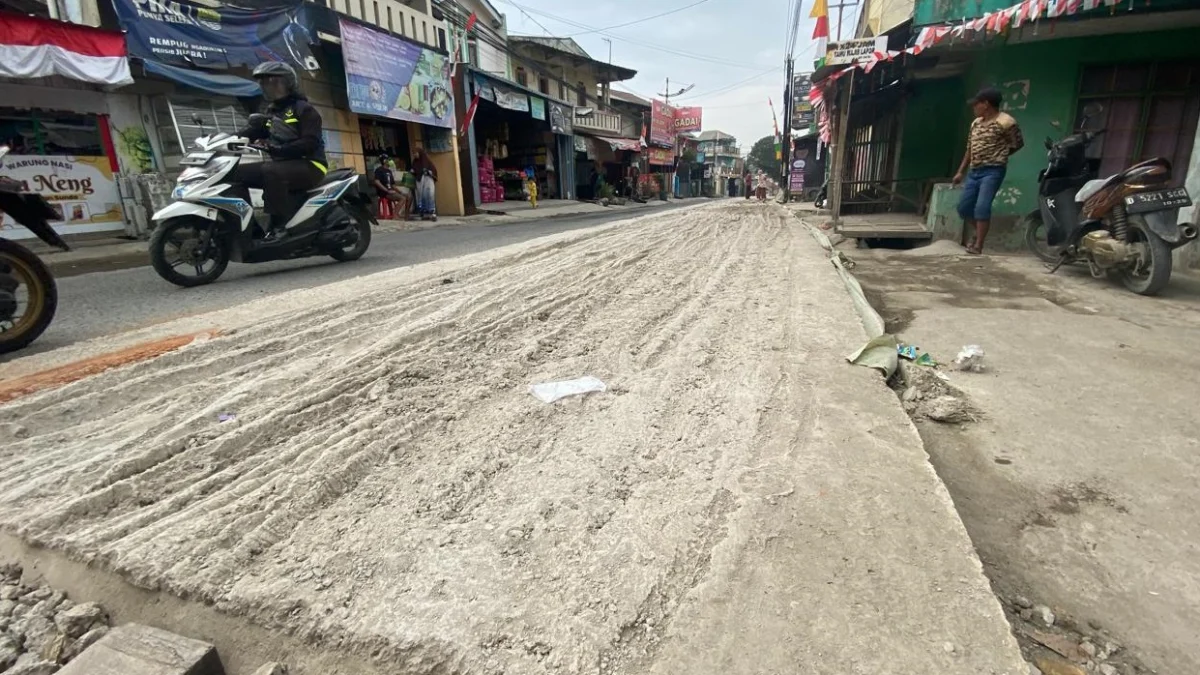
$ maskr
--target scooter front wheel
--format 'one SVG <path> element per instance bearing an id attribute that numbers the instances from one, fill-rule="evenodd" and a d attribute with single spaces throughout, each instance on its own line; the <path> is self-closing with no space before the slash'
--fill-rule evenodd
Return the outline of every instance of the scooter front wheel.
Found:
<path id="1" fill-rule="evenodd" d="M 57 305 L 57 290 L 55 281 L 48 268 L 34 253 L 17 243 L 0 238 L 0 355 L 26 347 L 44 332 L 54 317 Z"/>
<path id="2" fill-rule="evenodd" d="M 229 262 L 228 244 L 216 231 L 215 223 L 198 217 L 185 217 L 165 221 L 158 226 L 150 237 L 149 252 L 153 268 L 163 279 L 182 287 L 195 287 L 211 283 L 221 276 Z"/>
<path id="3" fill-rule="evenodd" d="M 1045 263 L 1053 264 L 1059 261 L 1061 254 L 1061 248 L 1049 245 L 1047 239 L 1048 233 L 1041 215 L 1040 211 L 1033 211 L 1024 217 L 1026 245 L 1029 250 Z"/>

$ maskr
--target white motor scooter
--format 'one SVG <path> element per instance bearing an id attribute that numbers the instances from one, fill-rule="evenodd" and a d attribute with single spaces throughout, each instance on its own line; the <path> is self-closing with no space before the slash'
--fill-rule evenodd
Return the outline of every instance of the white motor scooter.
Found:
<path id="1" fill-rule="evenodd" d="M 286 224 L 284 235 L 266 242 L 265 235 L 269 228 L 260 223 L 252 203 L 245 198 L 247 190 L 229 180 L 241 161 L 262 157 L 247 138 L 220 133 L 196 139 L 197 151 L 187 154 L 180 164 L 185 167 L 171 195 L 176 200 L 153 215 L 155 229 L 150 240 L 149 252 L 154 269 L 164 280 L 188 288 L 214 282 L 231 262 L 255 263 L 327 255 L 339 261 L 354 261 L 366 253 L 371 239 L 371 223 L 377 223 L 369 208 L 369 199 L 359 187 L 360 177 L 352 168 L 329 171 L 322 182 L 307 194 L 307 200 Z M 253 115 L 250 123 L 265 123 L 265 116 Z"/>

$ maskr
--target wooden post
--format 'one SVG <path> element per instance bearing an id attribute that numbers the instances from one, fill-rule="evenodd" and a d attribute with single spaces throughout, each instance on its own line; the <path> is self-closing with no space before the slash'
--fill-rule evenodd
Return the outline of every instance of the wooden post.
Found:
<path id="1" fill-rule="evenodd" d="M 841 209 L 843 198 L 843 179 L 846 153 L 845 149 L 848 127 L 850 107 L 855 73 L 853 68 L 847 77 L 843 90 L 838 97 L 839 101 L 839 108 L 837 112 L 837 122 L 831 145 L 831 154 L 830 158 L 832 165 L 830 172 L 829 201 L 833 224 L 841 224 Z"/>

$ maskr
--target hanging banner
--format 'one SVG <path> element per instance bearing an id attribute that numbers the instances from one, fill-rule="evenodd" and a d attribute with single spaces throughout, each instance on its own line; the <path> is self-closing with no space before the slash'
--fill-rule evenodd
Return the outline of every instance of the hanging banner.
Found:
<path id="1" fill-rule="evenodd" d="M 59 234 L 73 234 L 124 229 L 124 221 L 119 195 L 109 159 L 103 156 L 43 156 L 7 155 L 0 170 L 0 175 L 21 183 L 21 191 L 38 193 L 46 199 L 58 217 L 50 223 Z M 14 222 L 10 216 L 4 215 L 0 225 L 0 234 L 13 239 L 28 238 L 34 235 Z"/>
<path id="2" fill-rule="evenodd" d="M 340 23 L 349 103 L 352 112 L 385 117 L 445 128 L 454 128 L 454 107 L 451 91 L 449 59 L 445 55 L 341 19 Z"/>
<path id="3" fill-rule="evenodd" d="M 222 4 L 219 8 L 190 3 L 185 0 L 112 0 L 119 22 L 124 30 L 130 56 L 181 66 L 226 69 L 241 66 L 254 66 L 265 61 L 283 61 L 302 71 L 315 71 L 320 68 L 309 47 L 316 40 L 302 1 L 292 6 L 263 9 L 241 9 Z"/>
<path id="4" fill-rule="evenodd" d="M 669 166 L 674 164 L 674 153 L 672 149 L 650 147 L 646 148 L 648 163 L 652 165 L 662 165 Z"/>
<path id="5" fill-rule="evenodd" d="M 698 132 L 702 130 L 702 107 L 682 107 L 674 109 L 673 126 L 675 133 L 683 133 Z"/>
<path id="6" fill-rule="evenodd" d="M 872 58 L 876 51 L 887 52 L 888 36 L 880 36 L 876 38 L 868 38 L 849 40 L 830 44 L 824 65 L 849 65 L 866 62 Z"/>
<path id="7" fill-rule="evenodd" d="M 506 109 L 523 112 L 530 112 L 531 110 L 529 99 L 530 97 L 522 92 L 505 88 L 498 85 L 493 85 L 494 98 L 494 102 L 501 107 Z"/>
<path id="8" fill-rule="evenodd" d="M 565 135 L 573 135 L 573 109 L 567 106 L 553 102 L 549 102 L 549 120 L 552 132 L 556 134 Z"/>
<path id="9" fill-rule="evenodd" d="M 540 97 L 530 96 L 530 108 L 531 116 L 535 119 L 542 120 L 546 120 L 546 101 Z"/>
<path id="10" fill-rule="evenodd" d="M 670 146 L 674 145 L 676 135 L 673 128 L 674 120 L 674 109 L 664 103 L 653 99 L 651 111 L 651 122 L 648 142 L 655 144 Z"/>

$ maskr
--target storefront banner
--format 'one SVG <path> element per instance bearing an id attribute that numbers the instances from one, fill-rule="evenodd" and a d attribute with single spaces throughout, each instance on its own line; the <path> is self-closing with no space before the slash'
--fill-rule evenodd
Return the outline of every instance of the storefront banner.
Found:
<path id="1" fill-rule="evenodd" d="M 581 136 L 573 136 L 573 141 L 574 147 L 577 152 L 588 152 L 588 146 L 585 137 Z"/>
<path id="2" fill-rule="evenodd" d="M 881 36 L 874 38 L 867 38 L 848 40 L 829 44 L 825 65 L 848 65 L 867 62 L 878 50 L 887 53 L 888 36 Z"/>
<path id="3" fill-rule="evenodd" d="M 0 170 L 0 175 L 22 183 L 21 191 L 42 194 L 59 217 L 50 223 L 59 234 L 72 234 L 123 229 L 124 225 L 119 194 L 108 157 L 39 156 L 7 155 Z M 8 215 L 4 215 L 0 225 L 0 234 L 14 239 L 27 238 L 34 235 L 15 223 Z"/>
<path id="4" fill-rule="evenodd" d="M 530 111 L 533 118 L 540 120 L 546 120 L 546 101 L 538 97 L 530 96 Z"/>
<path id="5" fill-rule="evenodd" d="M 350 108 L 353 112 L 385 117 L 445 128 L 454 128 L 454 104 L 451 92 L 449 59 L 445 55 L 341 19 L 340 26 Z"/>
<path id="6" fill-rule="evenodd" d="M 802 159 L 793 159 L 789 175 L 789 189 L 793 191 L 802 191 L 804 188 L 804 173 L 806 166 L 806 160 Z"/>
<path id="7" fill-rule="evenodd" d="M 702 107 L 682 107 L 675 109 L 673 124 L 675 133 L 683 133 L 698 132 L 702 130 Z"/>
<path id="8" fill-rule="evenodd" d="M 652 165 L 674 165 L 674 154 L 673 150 L 669 149 L 649 147 L 647 150 L 648 163 Z"/>
<path id="9" fill-rule="evenodd" d="M 119 22 L 125 31 L 130 55 L 179 66 L 224 69 L 240 66 L 253 66 L 266 61 L 283 61 L 300 70 L 314 71 L 320 68 L 309 47 L 316 39 L 301 1 L 289 6 L 260 9 L 240 9 L 223 4 L 217 8 L 192 3 L 185 0 L 113 0 Z"/>
<path id="10" fill-rule="evenodd" d="M 642 148 L 639 140 L 635 139 L 610 138 L 606 137 L 598 137 L 603 141 L 609 144 L 613 150 L 617 150 L 635 152 L 640 152 Z M 667 152 L 673 156 L 672 150 L 664 150 Z"/>
<path id="11" fill-rule="evenodd" d="M 558 103 L 550 102 L 549 107 L 550 124 L 553 133 L 563 135 L 573 135 L 573 109 Z"/>
<path id="12" fill-rule="evenodd" d="M 664 103 L 654 99 L 652 103 L 649 142 L 660 145 L 674 145 L 676 136 L 673 128 L 674 118 L 674 109 Z"/>
<path id="13" fill-rule="evenodd" d="M 529 96 L 521 92 L 505 88 L 498 85 L 493 85 L 494 98 L 494 102 L 501 107 L 507 109 L 522 112 L 530 112 Z"/>

